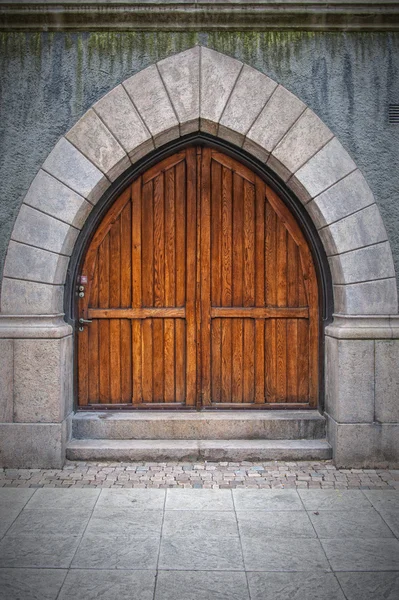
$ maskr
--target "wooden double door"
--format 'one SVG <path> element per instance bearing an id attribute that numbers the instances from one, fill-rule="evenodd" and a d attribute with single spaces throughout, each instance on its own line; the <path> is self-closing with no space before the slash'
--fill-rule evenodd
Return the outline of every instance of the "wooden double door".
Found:
<path id="1" fill-rule="evenodd" d="M 78 386 L 79 406 L 170 407 L 307 407 L 316 405 L 318 390 L 318 287 L 312 257 L 302 232 L 286 205 L 260 177 L 239 162 L 211 148 L 189 147 L 160 162 L 135 180 L 113 204 L 99 226 L 86 253 L 81 272 L 84 297 L 79 299 L 79 317 L 89 321 L 78 334 Z"/>

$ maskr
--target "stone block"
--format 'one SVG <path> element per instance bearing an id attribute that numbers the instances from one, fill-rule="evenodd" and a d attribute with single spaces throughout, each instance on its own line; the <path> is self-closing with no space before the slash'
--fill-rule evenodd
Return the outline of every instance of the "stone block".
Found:
<path id="1" fill-rule="evenodd" d="M 11 468 L 35 468 L 48 469 L 53 468 L 58 469 L 62 467 L 65 461 L 65 452 L 64 425 L 61 423 L 52 424 L 12 423 L 0 424 L 0 466 Z"/>
<path id="2" fill-rule="evenodd" d="M 199 130 L 199 72 L 200 50 L 199 45 L 186 51 L 167 58 L 158 63 L 158 68 L 179 121 L 180 125 L 180 134 L 183 135 Z"/>
<path id="3" fill-rule="evenodd" d="M 392 255 L 389 242 L 382 242 L 380 244 L 369 246 L 337 256 L 333 256 L 328 259 L 334 284 L 348 284 L 373 280 L 395 277 L 395 273 Z"/>
<path id="4" fill-rule="evenodd" d="M 13 340 L 4 339 L 0 339 L 0 423 L 12 422 L 13 418 L 13 351 Z"/>
<path id="5" fill-rule="evenodd" d="M 290 178 L 292 174 L 277 158 L 270 154 L 267 160 L 267 166 L 279 176 L 283 181 L 287 182 Z"/>
<path id="6" fill-rule="evenodd" d="M 333 448 L 333 458 L 335 465 L 339 468 L 397 468 L 399 464 L 399 426 L 395 424 L 380 424 L 375 422 L 367 424 L 339 424 L 331 417 L 327 415 L 327 431 L 328 439 Z"/>
<path id="7" fill-rule="evenodd" d="M 307 162 L 296 172 L 295 176 L 308 192 L 312 198 L 319 194 L 356 169 L 356 165 L 337 139 L 333 138 Z"/>
<path id="8" fill-rule="evenodd" d="M 106 95 L 93 106 L 94 111 L 98 114 L 109 130 L 132 160 L 132 162 L 140 157 L 154 148 L 152 137 L 133 104 L 129 96 L 123 86 L 119 85 Z"/>
<path id="9" fill-rule="evenodd" d="M 200 111 L 200 129 L 216 136 L 219 121 L 243 65 L 242 63 L 225 55 L 205 47 L 201 47 L 201 68 Z"/>
<path id="10" fill-rule="evenodd" d="M 79 234 L 79 230 L 63 222 L 26 205 L 22 204 L 12 232 L 12 239 L 16 241 L 64 255 L 70 256 L 73 250 L 74 245 Z"/>
<path id="11" fill-rule="evenodd" d="M 130 160 L 126 153 L 112 134 L 94 111 L 90 108 L 81 118 L 66 134 L 66 138 L 79 150 L 101 171 L 112 181 L 113 181 L 127 169 L 131 164 Z"/>
<path id="12" fill-rule="evenodd" d="M 399 340 L 377 340 L 375 343 L 375 419 L 381 422 L 388 422 L 399 423 Z M 399 439 L 397 439 L 397 444 L 399 448 Z"/>
<path id="13" fill-rule="evenodd" d="M 231 141 L 231 132 L 236 136 L 238 132 L 241 136 L 241 146 L 244 139 L 244 137 L 277 86 L 276 82 L 252 67 L 244 65 L 221 117 L 219 125 L 218 136 Z M 248 90 L 256 90 L 256 94 L 249 94 Z"/>
<path id="14" fill-rule="evenodd" d="M 41 169 L 31 184 L 23 203 L 28 205 L 56 218 L 72 225 L 78 229 L 82 228 L 89 214 L 92 209 L 92 205 L 80 195 Z"/>
<path id="15" fill-rule="evenodd" d="M 398 307 L 396 279 L 392 278 L 346 285 L 333 285 L 334 303 L 334 310 L 338 313 L 357 315 L 389 314 L 393 314 L 397 313 Z"/>
<path id="16" fill-rule="evenodd" d="M 62 422 L 71 410 L 72 386 L 71 382 L 72 370 L 72 355 L 71 351 L 72 335 L 58 340 L 32 339 L 25 339 L 15 340 L 14 355 L 14 422 L 50 422 L 54 423 Z"/>
<path id="17" fill-rule="evenodd" d="M 372 422 L 374 417 L 374 342 L 370 340 L 339 340 L 326 337 L 326 391 L 325 408 L 328 414 L 338 422 L 353 423 Z"/>
<path id="18" fill-rule="evenodd" d="M 44 250 L 16 242 L 11 240 L 9 244 L 4 269 L 4 275 L 11 278 L 25 279 L 39 282 L 57 284 L 64 284 L 65 280 L 69 257 Z"/>
<path id="19" fill-rule="evenodd" d="M 70 143 L 65 138 L 61 138 L 49 155 L 43 165 L 43 169 L 70 187 L 93 204 L 96 203 L 110 185 L 109 181 L 100 170 Z"/>
<path id="20" fill-rule="evenodd" d="M 2 282 L 1 305 L 1 313 L 8 315 L 41 315 L 50 314 L 50 315 L 63 313 L 63 301 L 64 287 L 62 286 L 12 279 L 4 277 Z"/>
<path id="21" fill-rule="evenodd" d="M 305 206 L 318 229 L 344 218 L 368 206 L 374 204 L 374 197 L 366 181 L 360 171 L 356 170 L 345 177 L 328 189 L 319 195 Z"/>
<path id="22" fill-rule="evenodd" d="M 306 105 L 295 96 L 283 87 L 279 85 L 271 96 L 267 103 L 247 134 L 244 144 L 244 148 L 249 150 L 251 142 L 261 147 L 269 154 L 306 108 Z"/>
<path id="23" fill-rule="evenodd" d="M 137 73 L 122 83 L 133 102 L 140 115 L 154 139 L 156 147 L 171 139 L 179 137 L 179 124 L 163 83 L 157 68 L 154 64 Z"/>
<path id="24" fill-rule="evenodd" d="M 328 256 L 339 254 L 367 246 L 373 245 L 387 240 L 387 234 L 377 206 L 373 204 L 324 228 L 319 231 L 325 249 Z"/>
<path id="25" fill-rule="evenodd" d="M 333 137 L 332 133 L 316 115 L 309 108 L 304 112 L 274 149 L 272 155 L 276 158 L 293 174 L 315 154 Z"/>

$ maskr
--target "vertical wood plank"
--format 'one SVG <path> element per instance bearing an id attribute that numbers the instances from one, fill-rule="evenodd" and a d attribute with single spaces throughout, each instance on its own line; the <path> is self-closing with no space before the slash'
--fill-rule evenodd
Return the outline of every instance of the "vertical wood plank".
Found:
<path id="1" fill-rule="evenodd" d="M 186 257 L 188 254 L 188 249 L 186 246 L 186 188 L 188 184 L 186 177 L 186 163 L 182 160 L 175 168 L 175 215 L 176 219 L 175 232 L 175 253 L 176 273 L 175 277 L 176 289 L 176 306 L 180 307 L 184 305 L 186 298 Z"/>
<path id="2" fill-rule="evenodd" d="M 211 378 L 212 384 L 211 386 L 212 402 L 221 402 L 221 368 L 222 370 L 221 361 L 221 325 L 222 319 L 214 318 L 216 319 L 212 319 L 212 349 L 211 372 Z"/>
<path id="3" fill-rule="evenodd" d="M 99 320 L 99 396 L 100 402 L 105 403 L 110 402 L 110 364 L 109 357 L 110 353 L 109 334 L 109 320 Z M 104 308 L 109 308 L 109 236 L 107 235 L 99 248 L 98 254 L 99 264 L 99 307 Z"/>
<path id="4" fill-rule="evenodd" d="M 165 220 L 164 205 L 165 201 L 164 186 L 164 174 L 162 171 L 154 180 L 154 235 L 153 239 L 154 245 L 154 305 L 160 307 L 165 306 Z"/>
<path id="5" fill-rule="evenodd" d="M 120 228 L 121 246 L 120 253 L 121 259 L 120 263 L 121 273 L 121 292 L 120 307 L 128 307 L 132 305 L 132 204 L 130 200 L 126 205 L 121 214 L 120 221 Z M 131 337 L 132 325 L 130 320 L 124 319 L 120 321 L 121 383 L 121 402 L 129 404 L 132 400 L 132 342 Z M 131 193 L 131 188 L 129 188 L 129 196 Z"/>
<path id="6" fill-rule="evenodd" d="M 149 307 L 154 306 L 154 238 L 153 189 L 153 182 L 151 180 L 143 186 L 142 197 L 142 239 L 141 254 L 142 276 L 142 292 L 143 306 Z"/>
<path id="7" fill-rule="evenodd" d="M 232 302 L 233 306 L 243 306 L 243 280 L 244 276 L 243 271 L 243 212 L 244 180 L 234 172 L 233 177 L 233 217 L 232 215 L 233 223 L 232 250 L 233 261 L 232 292 Z"/>
<path id="8" fill-rule="evenodd" d="M 276 386 L 277 374 L 277 328 L 276 319 L 269 319 L 265 321 L 265 356 L 266 396 L 267 402 L 276 402 L 276 392 L 277 384 Z"/>
<path id="9" fill-rule="evenodd" d="M 299 257 L 298 248 L 292 236 L 288 235 L 287 244 L 287 306 L 292 307 L 298 307 L 298 259 Z"/>
<path id="10" fill-rule="evenodd" d="M 88 398 L 90 403 L 99 403 L 99 321 L 94 319 L 89 328 L 87 327 L 89 339 L 88 346 L 88 369 L 87 378 L 89 387 L 88 392 Z M 98 307 L 99 301 L 98 261 L 96 260 L 91 287 L 90 293 L 89 306 Z"/>
<path id="11" fill-rule="evenodd" d="M 288 319 L 286 324 L 287 330 L 287 402 L 298 402 L 298 354 L 303 351 L 298 345 L 297 328 L 298 320 L 294 319 Z"/>
<path id="12" fill-rule="evenodd" d="M 309 386 L 309 325 L 307 320 L 303 319 L 298 319 L 297 324 L 298 348 L 299 349 L 298 356 L 298 401 L 303 402 L 308 402 Z"/>
<path id="13" fill-rule="evenodd" d="M 254 306 L 255 302 L 255 216 L 255 189 L 253 184 L 246 181 L 244 183 L 244 190 L 243 207 L 244 211 L 243 220 L 243 246 L 244 244 L 243 253 L 244 257 L 243 272 L 244 276 L 243 287 L 243 305 L 247 307 Z"/>
<path id="14" fill-rule="evenodd" d="M 164 402 L 165 371 L 164 373 L 164 319 L 153 319 L 152 327 L 153 331 L 153 402 Z"/>
<path id="15" fill-rule="evenodd" d="M 255 399 L 255 348 L 254 344 L 255 340 L 255 321 L 251 319 L 244 319 L 243 322 L 243 403 L 253 403 Z"/>
<path id="16" fill-rule="evenodd" d="M 201 259 L 201 277 L 200 281 L 201 291 L 201 356 L 202 368 L 201 373 L 202 405 L 209 405 L 211 400 L 211 366 L 210 362 L 211 354 L 211 318 L 210 314 L 211 300 L 210 272 L 211 266 L 211 255 L 210 251 L 211 243 L 210 217 L 211 203 L 211 150 L 208 148 L 204 148 L 202 153 L 201 170 L 201 245 L 200 253 Z"/>
<path id="17" fill-rule="evenodd" d="M 276 341 L 277 377 L 276 384 L 277 388 L 276 392 L 276 401 L 283 403 L 286 402 L 287 386 L 287 324 L 286 319 L 276 319 L 276 333 L 277 337 Z"/>
<path id="18" fill-rule="evenodd" d="M 109 287 L 109 302 L 110 308 L 118 308 L 121 304 L 121 218 L 119 217 L 110 230 L 109 235 Z M 109 373 L 110 379 L 110 398 L 112 403 L 121 403 L 121 331 L 119 319 L 110 319 L 109 323 L 110 359 L 110 369 Z"/>
<path id="19" fill-rule="evenodd" d="M 255 198 L 256 204 L 255 217 L 256 221 L 255 228 L 255 233 L 256 237 L 255 242 L 255 254 L 256 258 L 255 277 L 255 304 L 257 307 L 261 307 L 265 306 L 265 269 L 266 249 L 265 245 L 266 241 L 265 230 L 266 219 L 265 216 L 265 183 L 258 177 L 256 177 L 256 185 Z"/>
<path id="20" fill-rule="evenodd" d="M 232 172 L 223 166 L 222 171 L 222 283 L 222 306 L 232 306 Z"/>
<path id="21" fill-rule="evenodd" d="M 222 168 L 220 164 L 212 159 L 211 168 L 211 302 L 212 306 L 221 306 L 221 250 L 222 208 Z"/>
<path id="22" fill-rule="evenodd" d="M 243 377 L 243 320 L 238 318 L 233 318 L 232 320 L 232 402 L 238 403 L 242 403 Z"/>
<path id="23" fill-rule="evenodd" d="M 185 323 L 183 319 L 176 319 L 175 322 L 175 386 L 176 389 L 175 394 L 175 401 L 181 403 L 185 401 L 186 390 L 185 389 L 185 366 L 186 362 L 185 349 L 186 334 L 185 327 Z"/>
<path id="24" fill-rule="evenodd" d="M 142 362 L 144 351 L 144 344 L 145 342 L 143 332 L 142 324 L 140 320 L 134 319 L 136 320 L 132 320 L 132 373 L 133 385 L 132 398 L 133 404 L 139 404 L 144 401 L 142 384 L 143 374 Z M 147 369 L 151 367 L 148 364 Z M 148 387 L 146 389 L 148 393 Z"/>
<path id="25" fill-rule="evenodd" d="M 287 231 L 280 219 L 277 219 L 277 260 L 275 269 L 277 281 L 277 306 L 282 307 L 287 306 Z"/>
<path id="26" fill-rule="evenodd" d="M 277 306 L 277 277 L 276 273 L 277 267 L 277 258 L 276 254 L 277 246 L 276 232 L 277 224 L 277 219 L 276 214 L 268 201 L 266 204 L 266 238 L 265 242 L 266 250 L 266 270 L 265 268 L 266 274 L 266 302 L 267 306 Z"/>
<path id="27" fill-rule="evenodd" d="M 222 402 L 232 402 L 232 342 L 231 319 L 221 319 L 222 329 L 222 341 L 221 345 L 222 367 L 221 383 L 222 393 Z"/>
<path id="28" fill-rule="evenodd" d="M 175 166 L 165 171 L 165 301 L 164 306 L 176 306 L 175 299 L 176 277 L 176 270 L 175 249 L 176 237 L 175 224 L 176 220 L 175 209 L 176 202 L 175 193 Z"/>
<path id="29" fill-rule="evenodd" d="M 164 402 L 175 402 L 175 324 L 174 319 L 164 319 Z"/>
<path id="30" fill-rule="evenodd" d="M 142 355 L 142 394 L 144 403 L 151 403 L 153 400 L 153 367 L 154 363 L 153 346 L 153 333 L 152 329 L 153 319 L 144 319 L 141 326 L 142 334 L 142 341 L 141 345 Z"/>
<path id="31" fill-rule="evenodd" d="M 267 371 L 265 376 L 266 357 L 265 352 L 265 324 L 264 320 L 256 320 L 255 323 L 255 402 L 258 404 L 262 404 L 269 398 L 266 398 L 266 376 L 269 380 L 269 374 Z"/>
<path id="32" fill-rule="evenodd" d="M 137 308 L 143 306 L 142 295 L 142 179 L 138 178 L 132 185 L 132 208 L 131 210 L 132 222 L 131 226 L 132 236 L 132 306 Z M 144 202 L 151 202 L 151 187 L 148 183 L 144 197 Z M 143 228 L 146 234 L 150 231 L 150 224 L 143 220 Z M 147 260 L 151 257 L 146 254 L 144 259 Z M 150 265 L 145 265 L 149 269 Z M 144 275 L 148 275 L 147 270 Z M 146 300 L 150 300 L 147 296 Z M 150 304 L 153 304 L 151 299 Z"/>
<path id="33" fill-rule="evenodd" d="M 195 148 L 188 148 L 186 152 L 187 170 L 187 221 L 186 246 L 187 250 L 186 267 L 186 346 L 187 350 L 186 377 L 186 404 L 189 406 L 195 406 L 196 402 L 197 374 L 197 361 L 196 316 L 195 312 L 196 304 L 196 265 L 197 243 L 197 164 Z"/>

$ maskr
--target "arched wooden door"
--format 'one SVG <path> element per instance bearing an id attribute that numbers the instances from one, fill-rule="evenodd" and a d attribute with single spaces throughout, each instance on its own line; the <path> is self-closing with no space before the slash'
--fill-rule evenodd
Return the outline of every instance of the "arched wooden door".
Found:
<path id="1" fill-rule="evenodd" d="M 98 228 L 87 251 L 81 273 L 86 284 L 83 298 L 79 299 L 79 317 L 90 321 L 78 335 L 78 370 L 79 406 L 172 407 L 313 407 L 317 405 L 318 383 L 318 287 L 311 254 L 301 230 L 287 207 L 263 180 L 239 162 L 213 149 L 190 146 L 151 168 L 129 186 L 111 207 Z"/>

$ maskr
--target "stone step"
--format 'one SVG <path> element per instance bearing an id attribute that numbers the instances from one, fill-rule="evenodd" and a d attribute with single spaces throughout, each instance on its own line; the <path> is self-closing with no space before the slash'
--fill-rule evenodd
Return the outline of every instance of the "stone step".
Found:
<path id="1" fill-rule="evenodd" d="M 287 460 L 291 461 L 306 460 L 323 460 L 332 458 L 332 448 L 325 439 L 311 440 L 306 439 L 292 440 L 244 440 L 240 439 L 218 440 L 127 440 L 97 439 L 72 439 L 67 446 L 66 456 L 70 460 L 99 461 L 201 461 L 240 461 Z"/>
<path id="2" fill-rule="evenodd" d="M 317 439 L 325 437 L 325 418 L 317 411 L 282 410 L 276 411 L 227 411 L 214 411 L 192 412 L 184 411 L 174 412 L 158 411 L 124 412 L 120 411 L 78 412 L 73 416 L 72 437 L 76 439 L 147 440 L 198 440 L 265 439 L 276 440 Z"/>

